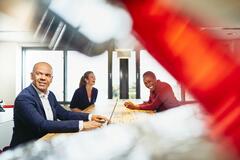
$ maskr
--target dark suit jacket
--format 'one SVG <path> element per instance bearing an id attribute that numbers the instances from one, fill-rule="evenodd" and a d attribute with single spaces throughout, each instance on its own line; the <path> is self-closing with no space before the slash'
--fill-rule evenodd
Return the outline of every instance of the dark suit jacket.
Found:
<path id="1" fill-rule="evenodd" d="M 54 94 L 50 91 L 48 98 L 53 112 L 54 121 L 50 120 L 46 120 L 46 116 L 43 107 L 42 103 L 37 92 L 31 84 L 30 86 L 21 91 L 21 92 L 17 97 L 15 101 L 14 114 L 14 123 L 13 134 L 10 146 L 13 147 L 20 144 L 33 140 L 37 139 L 43 136 L 48 133 L 69 132 L 75 132 L 79 131 L 79 120 L 88 121 L 88 113 L 81 113 L 71 112 L 66 110 L 61 106 L 59 104 L 56 99 Z M 57 119 L 62 120 L 64 121 L 57 121 Z"/>
<path id="2" fill-rule="evenodd" d="M 95 103 L 97 98 L 98 91 L 97 89 L 93 87 L 92 90 L 91 101 L 89 101 L 87 94 L 86 86 L 84 85 L 80 87 L 81 88 L 76 89 L 73 96 L 70 104 L 70 108 L 78 108 L 82 110 L 83 110 L 89 106 Z"/>

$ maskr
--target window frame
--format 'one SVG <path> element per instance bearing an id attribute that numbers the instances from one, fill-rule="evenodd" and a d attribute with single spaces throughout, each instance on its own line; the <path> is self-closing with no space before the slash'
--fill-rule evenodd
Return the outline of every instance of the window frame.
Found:
<path id="1" fill-rule="evenodd" d="M 70 50 L 66 50 L 62 49 L 64 50 L 55 50 L 58 51 L 63 51 L 63 94 L 63 98 L 62 96 L 63 101 L 57 101 L 61 104 L 66 105 L 70 104 L 70 101 L 67 101 L 67 84 L 68 80 L 67 76 L 68 72 L 67 73 L 68 62 L 67 64 L 68 56 L 68 51 L 72 51 Z M 27 50 L 33 50 L 46 51 L 50 51 L 52 50 L 47 47 L 43 46 L 39 46 L 35 47 L 22 47 L 22 51 L 21 68 L 21 89 L 22 91 L 25 83 L 23 76 L 24 77 L 26 77 L 26 70 L 25 66 Z M 113 85 L 112 78 L 112 63 L 113 65 L 112 58 L 113 50 L 108 50 L 108 61 L 107 59 L 108 65 L 108 90 L 108 99 L 112 99 L 113 97 L 113 92 L 112 90 L 113 88 L 112 83 Z M 140 92 L 141 85 L 140 80 L 140 65 L 141 67 L 140 61 L 141 57 L 140 50 L 136 50 L 136 99 L 141 99 Z M 194 102 L 197 100 L 186 100 L 186 92 L 182 85 L 181 88 L 181 101 L 183 102 L 194 101 Z"/>

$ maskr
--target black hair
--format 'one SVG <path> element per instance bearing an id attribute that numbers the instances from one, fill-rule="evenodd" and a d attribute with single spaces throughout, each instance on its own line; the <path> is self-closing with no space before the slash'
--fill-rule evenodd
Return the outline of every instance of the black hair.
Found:
<path id="1" fill-rule="evenodd" d="M 143 77 L 148 76 L 152 77 L 152 78 L 156 79 L 156 75 L 151 71 L 148 71 L 144 73 L 143 76 Z"/>

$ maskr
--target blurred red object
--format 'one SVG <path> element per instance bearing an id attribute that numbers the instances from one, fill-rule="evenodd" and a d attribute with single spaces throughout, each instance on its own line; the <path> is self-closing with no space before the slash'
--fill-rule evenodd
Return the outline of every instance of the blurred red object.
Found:
<path id="1" fill-rule="evenodd" d="M 14 105 L 4 105 L 3 108 L 14 108 Z"/>
<path id="2" fill-rule="evenodd" d="M 240 77 L 240 65 L 235 59 L 220 48 L 215 45 L 216 40 L 209 35 L 200 31 L 200 27 L 197 23 L 193 23 L 188 17 L 173 9 L 163 4 L 161 0 L 122 0 L 133 19 L 133 29 L 137 37 L 153 57 L 160 63 L 181 83 L 195 96 L 204 107 L 204 108 L 210 115 L 210 126 L 212 131 L 210 135 L 215 139 L 219 139 L 230 144 L 240 153 Z"/>

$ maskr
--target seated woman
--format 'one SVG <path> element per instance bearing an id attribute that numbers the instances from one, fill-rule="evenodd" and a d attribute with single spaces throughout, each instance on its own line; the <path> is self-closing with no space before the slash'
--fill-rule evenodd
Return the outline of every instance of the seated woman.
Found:
<path id="1" fill-rule="evenodd" d="M 89 106 L 95 103 L 95 102 L 97 98 L 98 90 L 92 86 L 96 83 L 95 82 L 96 79 L 94 74 L 92 71 L 88 71 L 84 73 L 84 74 L 81 78 L 79 88 L 75 90 L 75 92 L 72 98 L 70 105 L 71 110 L 75 112 L 79 112 L 83 110 Z"/>

